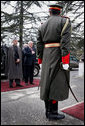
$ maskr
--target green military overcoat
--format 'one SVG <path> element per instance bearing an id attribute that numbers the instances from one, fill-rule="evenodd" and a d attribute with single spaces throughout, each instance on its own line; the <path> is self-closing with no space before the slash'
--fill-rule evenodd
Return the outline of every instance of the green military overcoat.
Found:
<path id="1" fill-rule="evenodd" d="M 69 95 L 69 89 L 68 84 L 69 84 L 67 80 L 69 80 L 69 73 L 67 70 L 68 77 L 66 77 L 65 72 L 62 68 L 61 70 L 62 58 L 62 56 L 64 56 L 68 55 L 70 49 L 70 45 L 71 29 L 71 23 L 69 18 L 63 17 L 56 15 L 51 15 L 46 22 L 39 27 L 37 41 L 37 50 L 38 58 L 41 59 L 42 59 L 42 69 L 41 73 L 40 88 L 40 98 L 43 100 L 54 100 L 61 101 L 67 99 Z M 45 46 L 44 45 L 48 43 L 60 43 L 61 46 L 59 47 L 53 47 L 45 48 Z"/>

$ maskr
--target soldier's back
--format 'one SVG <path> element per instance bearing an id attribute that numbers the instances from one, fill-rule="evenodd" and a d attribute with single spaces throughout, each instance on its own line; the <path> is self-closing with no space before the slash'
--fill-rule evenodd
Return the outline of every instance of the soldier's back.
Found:
<path id="1" fill-rule="evenodd" d="M 48 20 L 43 24 L 42 23 L 41 29 L 41 33 L 43 40 L 43 42 L 47 43 L 51 42 L 55 43 L 53 42 L 58 42 L 59 43 L 60 42 L 62 27 L 63 27 L 63 23 L 64 21 L 65 22 L 66 19 L 64 17 L 53 15 L 54 16 L 50 16 Z M 62 18 L 63 20 L 63 21 L 62 23 Z"/>

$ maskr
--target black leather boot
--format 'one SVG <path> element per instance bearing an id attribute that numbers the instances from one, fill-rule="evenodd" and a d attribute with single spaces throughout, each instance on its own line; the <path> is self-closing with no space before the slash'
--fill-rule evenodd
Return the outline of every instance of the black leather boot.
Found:
<path id="1" fill-rule="evenodd" d="M 58 113 L 58 102 L 54 103 L 54 105 L 51 101 L 51 112 L 54 116 L 54 119 L 60 120 L 58 119 L 64 119 L 65 117 L 65 115 L 61 114 Z"/>
<path id="2" fill-rule="evenodd" d="M 50 103 L 47 99 L 47 101 L 45 101 L 45 105 L 46 113 L 45 111 L 46 118 L 49 118 L 50 112 L 50 108 L 51 110 L 50 106 L 51 108 Z"/>
<path id="3" fill-rule="evenodd" d="M 47 118 L 50 119 L 55 120 L 64 119 L 66 117 L 63 115 L 58 113 L 58 103 L 57 102 L 54 104 L 52 104 L 52 101 L 45 101 L 46 115 Z"/>

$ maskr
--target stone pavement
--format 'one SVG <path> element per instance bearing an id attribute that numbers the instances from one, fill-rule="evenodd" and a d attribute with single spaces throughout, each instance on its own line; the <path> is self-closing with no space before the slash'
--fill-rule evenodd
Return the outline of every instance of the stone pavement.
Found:
<path id="1" fill-rule="evenodd" d="M 84 122 L 78 119 L 64 113 L 65 115 L 65 119 L 61 120 L 51 121 L 53 120 L 49 121 L 45 116 L 45 108 L 44 103 L 41 99 L 40 101 L 40 90 L 38 90 L 38 87 L 33 87 L 35 88 L 31 88 L 18 90 L 6 92 L 2 92 L 1 95 L 1 125 L 84 125 Z M 72 88 L 74 88 L 79 101 L 80 102 L 84 101 L 84 85 L 83 81 L 84 79 L 85 78 L 81 77 L 74 76 L 74 80 L 71 82 L 72 84 Z M 62 108 L 76 104 L 76 102 L 71 93 L 69 93 L 69 98 L 66 100 L 59 102 L 59 110 L 63 109 Z M 80 86 L 78 89 L 77 86 Z M 74 82 L 75 84 L 74 86 L 73 84 Z M 60 113 L 62 113 L 61 110 Z M 73 77 L 73 74 L 72 75 Z"/>
<path id="2" fill-rule="evenodd" d="M 2 95 L 1 110 L 1 125 L 83 125 L 84 123 L 84 122 L 80 120 L 66 114 L 65 115 L 65 119 L 61 120 L 54 121 L 50 121 L 45 117 L 44 102 L 40 100 L 39 95 L 40 95 L 39 92 L 35 86 L 35 88 L 31 88 L 31 92 L 30 89 L 25 89 L 21 90 L 13 91 L 2 93 L 3 97 Z M 59 102 L 59 109 L 61 109 L 65 106 L 69 104 L 64 101 L 63 102 Z"/>

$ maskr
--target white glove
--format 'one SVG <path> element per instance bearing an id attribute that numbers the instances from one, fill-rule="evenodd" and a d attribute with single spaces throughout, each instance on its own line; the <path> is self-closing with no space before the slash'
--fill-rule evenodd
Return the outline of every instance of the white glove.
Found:
<path id="1" fill-rule="evenodd" d="M 68 70 L 69 66 L 69 64 L 61 64 L 63 65 L 63 69 Z"/>

